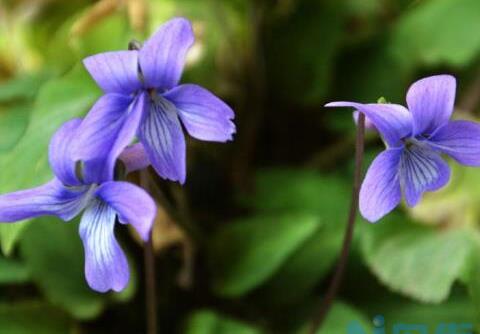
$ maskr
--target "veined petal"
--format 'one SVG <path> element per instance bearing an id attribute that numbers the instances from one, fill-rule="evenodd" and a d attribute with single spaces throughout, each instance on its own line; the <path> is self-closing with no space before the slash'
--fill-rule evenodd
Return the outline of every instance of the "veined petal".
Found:
<path id="1" fill-rule="evenodd" d="M 149 233 L 152 227 L 154 219 L 156 215 L 156 204 L 146 191 L 139 187 L 127 182 L 108 182 L 101 185 L 97 190 L 96 195 L 117 212 L 120 222 L 126 224 L 131 224 L 137 231 L 143 240 L 147 241 L 149 237 Z"/>
<path id="2" fill-rule="evenodd" d="M 138 51 L 133 50 L 131 51 L 124 51 L 108 52 L 95 55 L 88 57 L 83 60 L 84 65 L 92 77 L 105 93 L 114 93 L 129 94 L 133 93 L 142 86 L 140 79 L 139 81 L 138 64 Z"/>
<path id="3" fill-rule="evenodd" d="M 435 149 L 439 149 L 440 151 L 449 155 L 460 163 L 469 166 L 480 166 L 480 125 L 470 121 L 450 121 L 449 123 L 437 130 L 433 136 L 428 141 L 431 146 Z"/>
<path id="4" fill-rule="evenodd" d="M 235 126 L 232 120 L 234 117 L 234 112 L 227 104 L 207 90 L 199 86 L 191 84 L 186 84 L 174 88 L 163 95 L 163 96 L 174 104 L 181 120 L 189 134 L 193 137 L 201 140 L 223 142 L 232 140 L 232 136 L 235 131 Z"/>
<path id="5" fill-rule="evenodd" d="M 174 18 L 161 26 L 154 35 L 147 40 L 139 52 L 139 62 L 146 85 L 150 88 L 169 89 L 175 86 L 179 81 L 182 73 L 187 52 L 194 42 L 194 36 L 192 27 L 189 21 L 183 18 Z"/>
<path id="6" fill-rule="evenodd" d="M 428 147 L 420 146 L 415 144 L 403 150 L 400 166 L 400 182 L 407 204 L 411 207 L 415 206 L 419 201 L 422 195 L 426 191 L 434 191 L 446 185 L 450 177 L 450 169 L 447 163 L 441 158 L 439 154 Z"/>
<path id="7" fill-rule="evenodd" d="M 406 97 L 408 106 L 413 118 L 413 135 L 431 135 L 438 128 L 446 124 L 450 118 L 453 111 L 455 98 L 456 84 L 456 79 L 450 75 L 438 75 L 422 79 L 412 84 L 409 89 Z"/>
<path id="8" fill-rule="evenodd" d="M 119 158 L 124 164 L 126 168 L 126 172 L 129 173 L 138 170 L 144 169 L 150 165 L 150 161 L 146 153 L 145 149 L 141 143 L 136 143 L 124 149 L 122 153 Z"/>
<path id="9" fill-rule="evenodd" d="M 152 165 L 159 175 L 163 178 L 184 183 L 186 175 L 186 148 L 184 135 L 177 115 L 175 106 L 172 103 L 160 96 L 157 96 L 155 101 L 150 101 L 147 108 L 148 112 L 142 123 L 138 134 Z"/>
<path id="10" fill-rule="evenodd" d="M 82 185 L 78 179 L 75 172 L 75 162 L 72 156 L 72 141 L 76 136 L 76 131 L 82 121 L 78 117 L 77 119 L 73 119 L 63 124 L 52 137 L 49 147 L 49 162 L 52 169 L 57 178 L 62 181 L 65 185 L 74 186 Z"/>
<path id="11" fill-rule="evenodd" d="M 118 94 L 107 94 L 100 98 L 78 128 L 74 156 L 76 160 L 95 161 L 94 168 L 90 168 L 85 171 L 85 178 L 87 182 L 94 182 L 99 183 L 113 179 L 114 166 L 116 160 L 126 146 L 130 144 L 136 133 L 143 115 L 145 94 L 141 94 L 134 100 L 130 97 Z"/>
<path id="12" fill-rule="evenodd" d="M 372 222 L 376 222 L 395 208 L 399 203 L 401 199 L 401 191 L 399 177 L 399 166 L 403 148 L 390 148 L 379 154 L 372 163 L 368 170 L 360 190 L 359 201 L 360 212 L 364 218 Z"/>
<path id="13" fill-rule="evenodd" d="M 401 146 L 401 139 L 410 135 L 412 130 L 412 120 L 410 112 L 403 106 L 395 104 L 364 104 L 352 102 L 332 102 L 325 105 L 327 107 L 351 107 L 365 114 L 366 118 L 375 126 L 389 146 L 396 147 Z"/>
<path id="14" fill-rule="evenodd" d="M 80 213 L 85 207 L 90 199 L 88 186 L 70 187 L 65 187 L 58 179 L 54 179 L 44 185 L 31 189 L 18 191 L 0 196 L 0 222 L 13 222 L 45 215 L 50 215 L 57 216 L 66 221 L 70 220 Z"/>
<path id="15" fill-rule="evenodd" d="M 87 282 L 92 289 L 101 292 L 105 292 L 111 289 L 115 291 L 120 291 L 124 289 L 128 283 L 129 277 L 128 263 L 124 254 L 114 236 L 114 227 L 116 215 L 115 211 L 105 203 L 99 200 L 95 200 L 86 210 L 83 215 L 79 228 L 80 235 L 83 242 L 85 254 L 85 273 Z"/>

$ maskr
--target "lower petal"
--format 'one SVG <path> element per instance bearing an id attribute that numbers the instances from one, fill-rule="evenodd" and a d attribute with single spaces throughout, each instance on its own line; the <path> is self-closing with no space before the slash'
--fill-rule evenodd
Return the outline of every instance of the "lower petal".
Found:
<path id="1" fill-rule="evenodd" d="M 101 292 L 107 292 L 108 290 L 121 291 L 127 286 L 129 279 L 129 274 L 128 263 L 126 257 L 115 238 L 114 233 L 114 229 L 116 214 L 114 210 L 105 203 L 99 200 L 95 200 L 86 210 L 83 215 L 79 228 L 80 235 L 83 242 L 85 254 L 85 273 L 87 282 L 92 289 Z"/>
<path id="2" fill-rule="evenodd" d="M 359 201 L 360 211 L 363 217 L 371 222 L 376 222 L 395 208 L 399 203 L 401 199 L 401 191 L 398 171 L 403 148 L 392 148 L 384 151 L 378 155 L 369 168 L 361 187 Z"/>
<path id="3" fill-rule="evenodd" d="M 175 106 L 173 104 L 162 97 L 158 96 L 158 100 L 149 102 L 151 103 L 147 108 L 147 114 L 140 127 L 139 136 L 151 163 L 158 174 L 163 178 L 184 183 L 186 175 L 186 148 L 184 135 L 177 115 Z"/>
<path id="4" fill-rule="evenodd" d="M 450 177 L 450 169 L 447 163 L 442 159 L 438 153 L 426 147 L 414 145 L 404 150 L 401 158 L 400 177 L 402 189 L 404 193 L 407 204 L 411 207 L 415 206 L 421 198 L 422 194 L 426 191 L 434 191 L 446 185 Z"/>
<path id="5" fill-rule="evenodd" d="M 0 196 L 0 222 L 13 222 L 45 215 L 50 215 L 57 216 L 66 221 L 70 220 L 76 216 L 86 206 L 89 197 L 88 194 L 89 187 L 86 186 L 66 188 L 59 180 L 55 179 L 48 183 L 39 187 L 31 189 L 14 192 Z"/>

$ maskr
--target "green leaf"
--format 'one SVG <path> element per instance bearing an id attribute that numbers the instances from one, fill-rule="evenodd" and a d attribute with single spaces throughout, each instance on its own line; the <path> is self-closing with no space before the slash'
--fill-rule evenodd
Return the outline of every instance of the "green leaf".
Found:
<path id="1" fill-rule="evenodd" d="M 72 118 L 82 116 L 88 109 L 99 95 L 99 91 L 84 69 L 78 66 L 62 78 L 51 80 L 42 87 L 38 95 L 27 130 L 24 135 L 13 149 L 0 157 L 0 193 L 8 192 L 37 186 L 45 182 L 52 177 L 48 162 L 48 147 L 51 136 L 63 123 Z M 22 231 L 24 223 L 18 223 L 13 225 L 0 225 L 0 240 L 3 253 L 9 254 Z"/>
<path id="2" fill-rule="evenodd" d="M 38 74 L 39 75 L 26 75 L 17 77 L 6 82 L 0 85 L 0 102 L 10 101 L 16 99 L 32 99 L 36 94 L 39 88 L 44 81 L 46 76 Z"/>
<path id="3" fill-rule="evenodd" d="M 16 144 L 23 134 L 27 126 L 30 113 L 32 107 L 31 103 L 19 103 L 12 106 L 6 107 L 0 107 L 0 132 L 2 135 L 0 138 L 0 153 L 9 151 Z"/>
<path id="4" fill-rule="evenodd" d="M 190 316 L 185 326 L 183 333 L 188 334 L 260 334 L 261 331 L 249 325 L 222 315 L 221 315 L 209 310 L 200 310 L 202 311 L 197 311 Z"/>
<path id="5" fill-rule="evenodd" d="M 440 303 L 446 299 L 454 282 L 461 276 L 471 251 L 472 247 L 470 232 L 464 229 L 443 230 L 420 226 L 408 222 L 406 218 L 398 215 L 391 215 L 379 224 L 373 225 L 362 224 L 362 252 L 368 265 L 376 276 L 386 285 L 394 291 L 423 302 L 434 303 Z"/>
<path id="6" fill-rule="evenodd" d="M 28 267 L 24 263 L 17 260 L 9 259 L 0 257 L 0 284 L 13 284 L 24 283 L 30 280 L 30 275 Z"/>
<path id="7" fill-rule="evenodd" d="M 261 284 L 271 277 L 291 254 L 302 245 L 305 240 L 314 233 L 320 225 L 317 217 L 307 214 L 285 214 L 283 215 L 266 215 L 238 221 L 223 228 L 214 237 L 211 243 L 210 256 L 212 260 L 212 269 L 214 277 L 214 288 L 219 294 L 230 297 L 243 295 Z"/>
<path id="8" fill-rule="evenodd" d="M 0 303 L 0 332 L 11 334 L 59 334 L 72 333 L 73 324 L 69 317 L 64 313 L 44 303 L 35 301 L 26 302 L 10 304 Z"/>

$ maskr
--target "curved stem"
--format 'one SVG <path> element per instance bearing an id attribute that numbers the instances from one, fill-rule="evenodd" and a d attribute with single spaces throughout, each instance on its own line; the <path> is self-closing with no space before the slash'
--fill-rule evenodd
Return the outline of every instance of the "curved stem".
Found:
<path id="1" fill-rule="evenodd" d="M 359 192 L 362 174 L 362 165 L 364 152 L 365 118 L 364 114 L 360 113 L 358 120 L 356 140 L 355 165 L 354 181 L 353 185 L 351 201 L 347 225 L 344 237 L 342 249 L 340 257 L 333 277 L 326 294 L 318 311 L 314 317 L 309 332 L 311 334 L 315 334 L 321 326 L 331 308 L 333 302 L 337 294 L 345 269 L 348 259 L 349 252 L 353 236 L 359 198 Z"/>

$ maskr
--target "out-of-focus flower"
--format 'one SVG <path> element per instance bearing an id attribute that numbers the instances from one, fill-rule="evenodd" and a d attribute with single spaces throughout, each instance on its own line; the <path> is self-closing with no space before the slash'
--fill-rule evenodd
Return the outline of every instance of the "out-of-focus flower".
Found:
<path id="1" fill-rule="evenodd" d="M 378 155 L 368 170 L 360 191 L 360 212 L 368 221 L 375 222 L 395 208 L 399 203 L 403 195 L 408 206 L 412 207 L 416 205 L 425 191 L 433 191 L 442 187 L 449 181 L 450 175 L 449 165 L 440 157 L 443 152 L 462 164 L 469 166 L 480 166 L 480 125 L 470 121 L 451 121 L 450 117 L 453 112 L 456 86 L 456 79 L 449 75 L 439 75 L 422 79 L 414 83 L 409 89 L 406 97 L 408 108 L 395 104 L 364 104 L 352 102 L 333 102 L 326 105 L 328 107 L 351 107 L 365 114 L 366 118 L 375 126 L 386 144 L 387 149 Z"/>
<path id="2" fill-rule="evenodd" d="M 74 155 L 76 159 L 86 161 L 103 157 L 116 156 L 137 136 L 143 147 L 150 162 L 159 175 L 163 178 L 184 183 L 186 176 L 186 150 L 185 139 L 180 121 L 190 135 L 200 140 L 224 142 L 232 139 L 235 127 L 232 121 L 234 114 L 230 107 L 206 89 L 192 84 L 178 85 L 182 73 L 187 52 L 193 43 L 194 37 L 190 22 L 182 18 L 175 18 L 162 25 L 156 33 L 138 50 L 121 51 L 104 53 L 85 58 L 84 64 L 91 75 L 105 93 L 94 106 L 80 126 L 77 148 Z M 106 171 L 113 171 L 109 166 Z M 110 159 L 110 165 L 115 160 Z"/>
<path id="3" fill-rule="evenodd" d="M 73 119 L 62 126 L 51 140 L 49 151 L 49 161 L 55 175 L 54 179 L 44 185 L 32 189 L 19 191 L 0 196 L 0 222 L 13 222 L 40 216 L 49 215 L 57 216 L 67 222 L 83 212 L 79 229 L 85 252 L 85 273 L 87 282 L 92 289 L 101 292 L 110 290 L 119 291 L 125 288 L 129 280 L 129 270 L 127 260 L 114 235 L 114 227 L 117 216 L 121 224 L 131 224 L 143 239 L 147 241 L 156 213 L 156 204 L 144 190 L 130 183 L 115 181 L 110 178 L 105 178 L 105 168 L 101 164 L 106 160 L 91 160 L 83 164 L 82 172 L 76 171 L 76 163 L 72 157 L 71 144 L 76 136 L 81 119 Z"/>

